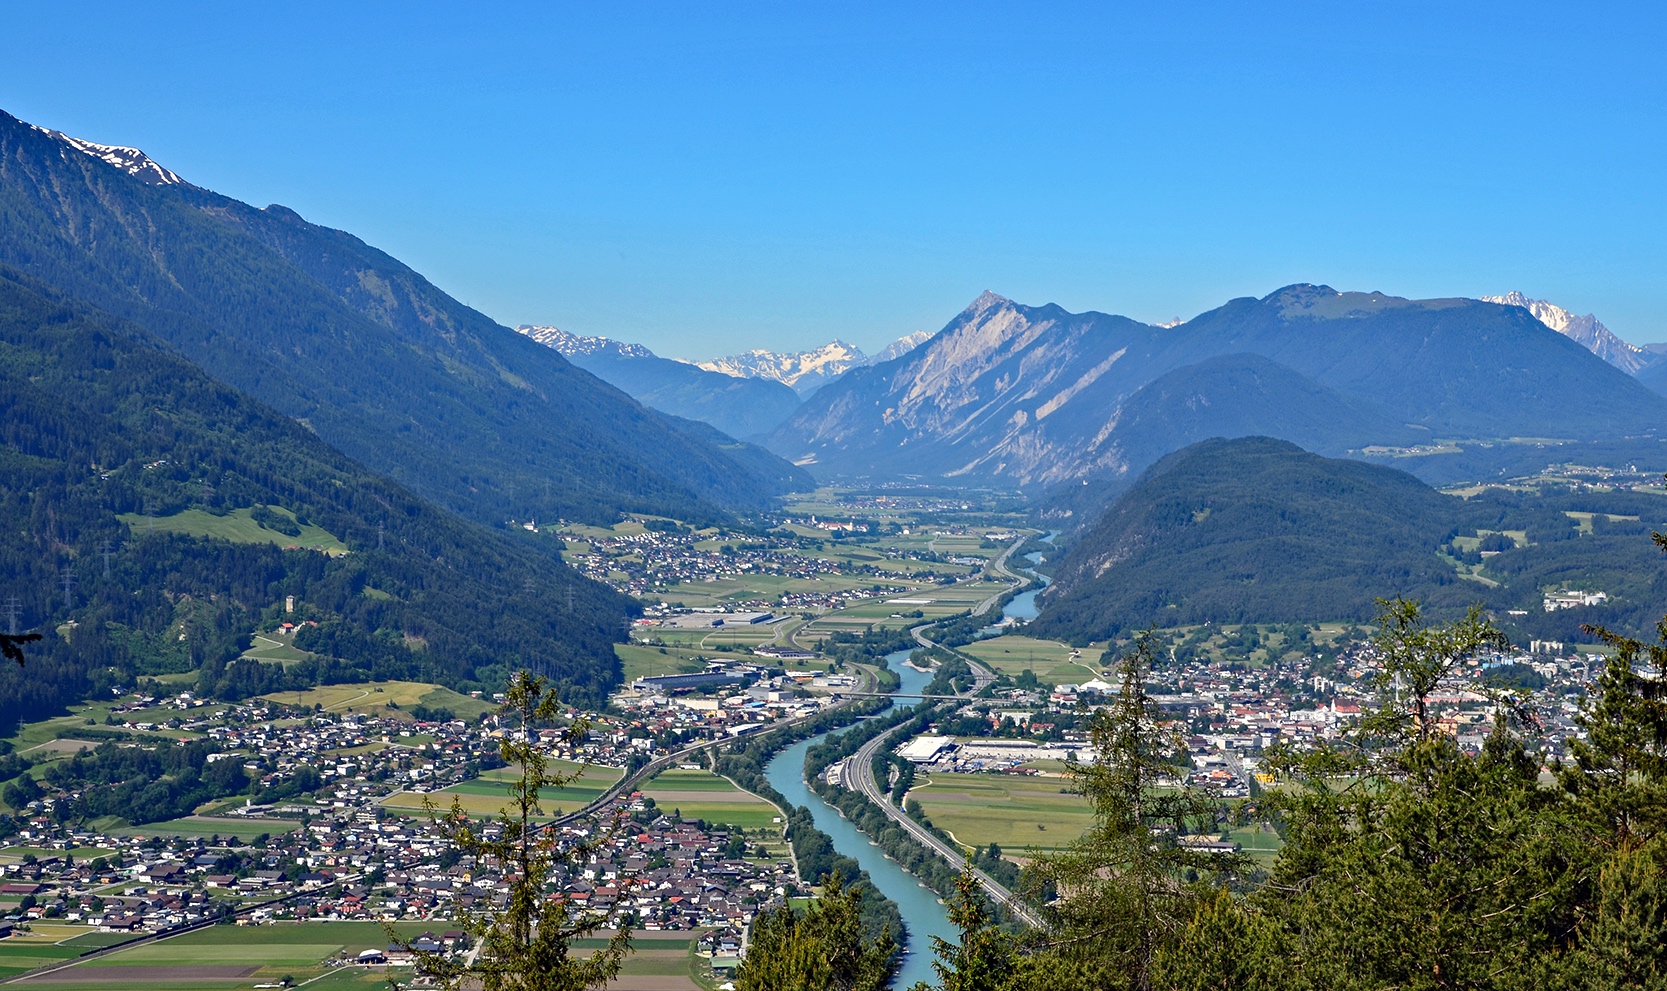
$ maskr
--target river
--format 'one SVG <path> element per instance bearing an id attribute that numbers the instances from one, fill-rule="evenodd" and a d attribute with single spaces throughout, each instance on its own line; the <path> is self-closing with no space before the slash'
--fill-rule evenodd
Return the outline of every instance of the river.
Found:
<path id="1" fill-rule="evenodd" d="M 936 982 L 930 938 L 936 935 L 955 942 L 959 935 L 949 921 L 947 911 L 935 893 L 921 885 L 917 879 L 890 860 L 868 838 L 806 786 L 803 775 L 806 750 L 826 737 L 839 734 L 843 729 L 804 740 L 785 749 L 768 763 L 764 772 L 769 783 L 793 804 L 810 809 L 816 826 L 830 836 L 835 850 L 858 861 L 881 892 L 898 904 L 909 929 L 908 952 L 891 986 L 906 989 L 918 981 Z M 912 651 L 904 650 L 886 656 L 891 668 L 901 676 L 901 692 L 920 693 L 932 674 L 921 672 L 905 664 Z"/>

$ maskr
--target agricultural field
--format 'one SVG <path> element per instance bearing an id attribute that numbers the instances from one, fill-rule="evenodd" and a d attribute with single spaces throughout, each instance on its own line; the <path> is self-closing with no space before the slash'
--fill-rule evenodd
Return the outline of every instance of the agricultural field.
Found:
<path id="1" fill-rule="evenodd" d="M 250 926 L 215 926 L 109 954 L 26 983 L 53 991 L 110 991 L 120 988 L 172 991 L 176 989 L 233 989 L 280 981 L 287 975 L 298 983 L 322 977 L 309 987 L 387 987 L 388 969 L 347 967 L 332 972 L 324 963 L 342 955 L 356 955 L 361 949 L 386 947 L 389 939 L 378 922 L 305 922 Z M 399 923 L 395 929 L 407 939 L 435 927 L 433 923 Z"/>
<path id="2" fill-rule="evenodd" d="M 471 816 L 494 816 L 509 802 L 508 787 L 517 773 L 509 768 L 484 771 L 479 777 L 430 793 L 399 792 L 385 798 L 381 805 L 406 811 L 419 812 L 424 808 L 424 799 L 430 799 L 443 811 L 449 809 L 454 799 Z M 541 800 L 547 814 L 554 815 L 579 808 L 596 799 L 623 776 L 620 769 L 594 766 L 585 767 L 566 761 L 551 761 L 550 772 L 565 774 L 579 773 L 579 778 L 558 789 L 543 789 Z"/>
<path id="3" fill-rule="evenodd" d="M 89 823 L 95 828 L 112 835 L 152 837 L 210 838 L 217 835 L 223 839 L 234 836 L 245 843 L 262 834 L 277 835 L 298 830 L 301 824 L 297 820 L 203 815 L 193 815 L 185 817 L 133 826 L 112 818 L 100 818 Z"/>
<path id="4" fill-rule="evenodd" d="M 697 963 L 694 951 L 699 933 L 655 931 L 638 931 L 633 933 L 631 954 L 626 957 L 619 977 L 608 985 L 610 991 L 695 991 L 701 986 L 691 977 Z M 605 947 L 607 940 L 600 938 L 575 939 L 570 946 L 570 956 L 581 956 Z"/>
<path id="5" fill-rule="evenodd" d="M 705 770 L 668 769 L 651 779 L 640 788 L 644 795 L 654 799 L 658 808 L 669 813 L 677 811 L 685 818 L 700 818 L 712 823 L 721 823 L 750 831 L 762 830 L 779 832 L 780 811 L 764 800 L 731 784 L 728 780 Z"/>
<path id="6" fill-rule="evenodd" d="M 966 846 L 983 846 L 995 841 L 1006 851 L 1019 854 L 1057 849 L 1080 836 L 1093 820 L 1090 808 L 1080 795 L 1060 793 L 1065 782 L 1058 777 L 934 772 L 909 791 L 907 798 L 919 802 L 932 822 Z"/>
<path id="7" fill-rule="evenodd" d="M 10 846 L 0 849 L 0 865 L 18 863 L 22 862 L 26 857 L 33 856 L 38 860 L 69 855 L 74 857 L 77 863 L 80 863 L 115 854 L 116 850 L 99 847 L 83 846 L 69 850 L 24 846 Z"/>
<path id="8" fill-rule="evenodd" d="M 621 662 L 624 683 L 629 684 L 637 678 L 696 672 L 704 670 L 704 662 L 694 657 L 694 652 L 670 647 L 662 648 L 634 643 L 615 645 L 615 653 Z"/>
<path id="9" fill-rule="evenodd" d="M 356 712 L 410 719 L 409 710 L 419 704 L 432 708 L 446 708 L 459 718 L 470 719 L 497 708 L 490 702 L 467 696 L 433 684 L 402 681 L 329 685 L 303 691 L 274 693 L 262 697 L 277 703 L 307 708 L 318 706 L 328 713 Z"/>
<path id="10" fill-rule="evenodd" d="M 312 524 L 297 524 L 300 535 L 288 535 L 263 527 L 253 519 L 253 509 L 245 508 L 232 511 L 224 516 L 217 516 L 202 509 L 188 509 L 171 516 L 148 518 L 142 514 L 122 514 L 118 517 L 136 533 L 151 532 L 173 533 L 188 536 L 221 539 L 236 543 L 268 543 L 280 546 L 313 550 L 333 556 L 348 554 L 348 547 L 332 534 Z M 295 523 L 295 515 L 279 507 L 270 507 L 274 512 Z"/>
<path id="11" fill-rule="evenodd" d="M 1014 677 L 1026 670 L 1032 670 L 1040 682 L 1048 685 L 1079 684 L 1092 679 L 1106 677 L 1101 666 L 1105 660 L 1106 643 L 1097 643 L 1079 650 L 1061 642 L 1037 639 L 1023 636 L 1007 635 L 978 641 L 956 648 L 961 652 L 977 658 L 999 673 Z"/>
<path id="12" fill-rule="evenodd" d="M 1260 866 L 1266 868 L 1271 867 L 1279 852 L 1283 847 L 1283 841 L 1277 833 L 1270 830 L 1257 827 L 1246 827 L 1230 831 L 1231 840 L 1240 844 L 1242 852 L 1250 857 Z"/>

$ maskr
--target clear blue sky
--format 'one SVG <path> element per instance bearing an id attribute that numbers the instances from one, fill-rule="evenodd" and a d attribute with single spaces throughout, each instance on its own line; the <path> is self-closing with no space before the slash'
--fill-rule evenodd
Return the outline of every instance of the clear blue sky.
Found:
<path id="1" fill-rule="evenodd" d="M 386 249 L 490 316 L 643 342 L 668 356 L 699 357 L 751 347 L 795 348 L 838 336 L 871 350 L 908 331 L 939 328 L 984 288 L 1021 300 L 1165 321 L 1299 280 L 1420 297 L 1523 291 L 1599 317 L 1632 341 L 1667 340 L 1667 6 L 1659 3 L 1407 3 L 1034 5 L 621 5 L 325 4 L 19 4 L 8 7 L 0 37 L 0 109 L 90 140 L 137 145 L 190 180 L 258 205 L 279 202 Z"/>

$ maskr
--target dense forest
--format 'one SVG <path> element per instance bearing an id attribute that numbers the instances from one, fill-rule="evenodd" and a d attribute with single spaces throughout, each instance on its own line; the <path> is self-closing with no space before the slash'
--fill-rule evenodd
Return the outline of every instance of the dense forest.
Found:
<path id="1" fill-rule="evenodd" d="M 545 543 L 472 524 L 433 507 L 333 450 L 302 426 L 212 379 L 134 327 L 10 271 L 0 270 L 0 599 L 16 599 L 20 628 L 45 631 L 26 672 L 0 665 L 0 724 L 47 712 L 138 675 L 197 670 L 203 692 L 232 698 L 291 684 L 399 677 L 463 687 L 494 684 L 510 669 L 525 667 L 554 676 L 574 699 L 597 701 L 619 676 L 612 649 L 635 605 L 571 571 Z M 293 645 L 314 655 L 288 667 L 240 659 L 252 631 L 283 619 L 301 624 Z M 274 542 L 241 542 L 169 532 L 157 523 L 191 512 L 207 524 L 242 509 Z M 292 548 L 287 532 L 304 524 L 332 535 L 347 554 Z M 290 595 L 297 611 L 282 613 Z"/>
<path id="2" fill-rule="evenodd" d="M 1079 537 L 1057 564 L 1055 585 L 1039 599 L 1044 609 L 1032 628 L 1040 635 L 1086 641 L 1150 626 L 1175 626 L 1202 623 L 1368 621 L 1377 594 L 1420 598 L 1434 613 L 1452 616 L 1474 602 L 1488 606 L 1516 639 L 1583 640 L 1580 624 L 1601 624 L 1634 633 L 1649 629 L 1667 609 L 1667 584 L 1639 536 L 1667 523 L 1667 498 L 1634 492 L 1602 492 L 1549 486 L 1540 491 L 1485 490 L 1468 499 L 1441 494 L 1404 472 L 1350 460 L 1323 458 L 1269 437 L 1204 441 L 1161 460 Z M 1545 612 L 1544 593 L 1564 587 L 1606 591 L 1608 602 L 1577 611 Z"/>

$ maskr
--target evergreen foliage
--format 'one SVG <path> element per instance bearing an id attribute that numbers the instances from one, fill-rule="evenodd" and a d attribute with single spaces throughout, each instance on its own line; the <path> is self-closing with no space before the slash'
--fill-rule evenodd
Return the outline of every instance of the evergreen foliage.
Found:
<path id="1" fill-rule="evenodd" d="M 1283 441 L 1255 437 L 1201 442 L 1162 459 L 1073 543 L 1058 565 L 1055 584 L 1038 598 L 1043 612 L 1031 626 L 1036 635 L 1087 642 L 1140 629 L 1205 623 L 1368 621 L 1375 613 L 1375 592 L 1416 599 L 1435 616 L 1458 616 L 1473 602 L 1512 616 L 1506 626 L 1515 639 L 1581 640 L 1579 625 L 1597 622 L 1636 636 L 1667 610 L 1667 578 L 1649 561 L 1647 544 L 1637 539 L 1655 524 L 1667 526 L 1667 499 L 1640 493 L 1490 491 L 1468 499 L 1440 494 L 1404 472 L 1351 460 L 1322 458 Z M 1579 611 L 1546 612 L 1541 605 L 1546 588 L 1604 589 L 1610 601 Z M 1480 534 L 1491 554 L 1458 550 L 1453 538 Z M 1482 581 L 1461 580 L 1456 565 L 1483 564 Z M 1597 514 L 1583 534 L 1569 513 Z M 1527 542 L 1522 547 L 1503 531 L 1521 531 Z"/>
<path id="2" fill-rule="evenodd" d="M 829 877 L 820 895 L 801 913 L 785 905 L 760 917 L 752 928 L 748 951 L 735 980 L 736 991 L 883 991 L 889 983 L 896 946 L 888 928 L 876 939 L 865 939 L 858 891 L 846 887 L 838 871 Z"/>

